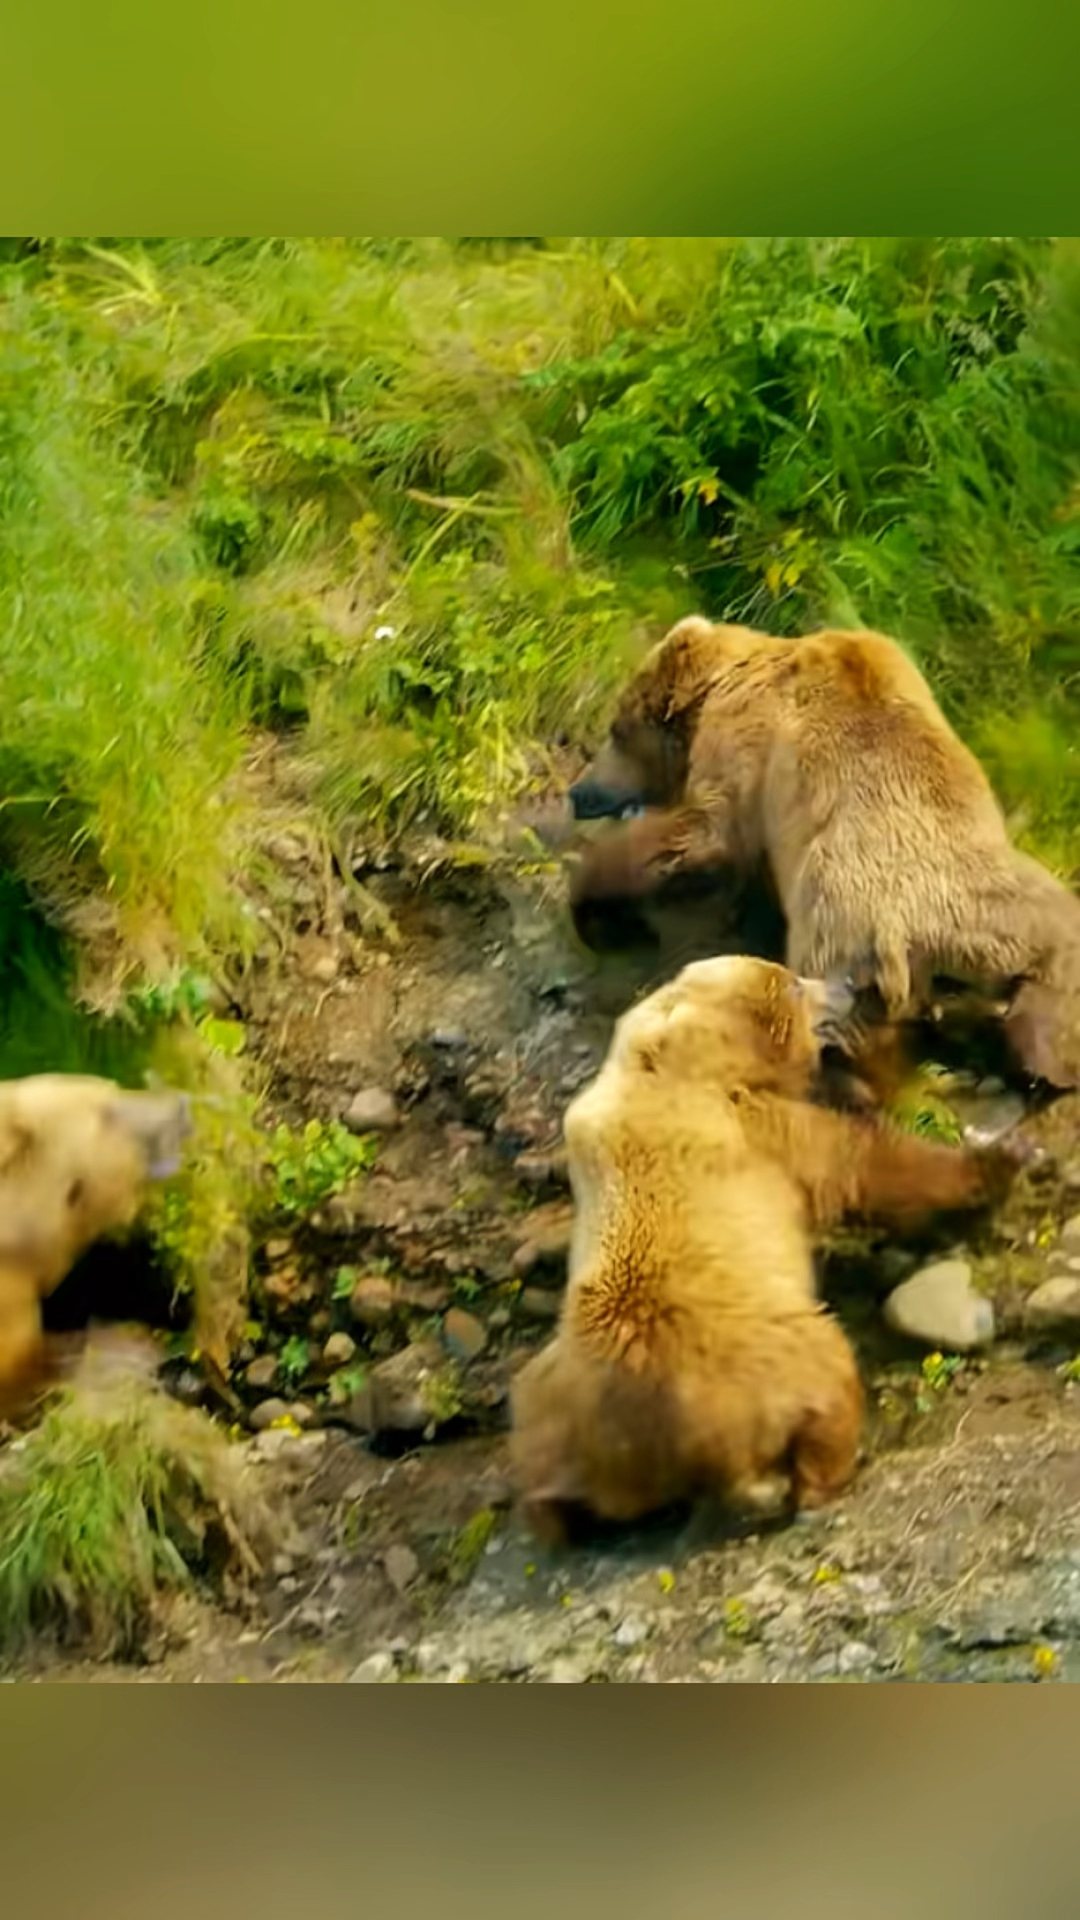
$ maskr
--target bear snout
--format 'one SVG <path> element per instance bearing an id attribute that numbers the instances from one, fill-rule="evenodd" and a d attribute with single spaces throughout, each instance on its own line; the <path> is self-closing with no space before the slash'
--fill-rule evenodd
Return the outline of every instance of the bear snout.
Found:
<path id="1" fill-rule="evenodd" d="M 619 818 L 629 811 L 637 811 L 641 805 L 637 797 L 616 789 L 586 775 L 569 789 L 569 798 L 575 819 L 580 820 Z"/>
<path id="2" fill-rule="evenodd" d="M 179 1170 L 184 1142 L 192 1132 L 190 1101 L 185 1094 L 169 1090 L 165 1092 L 123 1092 L 112 1107 L 111 1115 L 141 1146 L 145 1155 L 147 1174 L 153 1180 L 166 1179 Z"/>
<path id="3" fill-rule="evenodd" d="M 819 1038 L 832 1039 L 840 1033 L 854 1012 L 857 996 L 853 981 L 834 977 L 825 981 L 800 980 L 800 986 L 811 1006 L 814 1029 Z"/>

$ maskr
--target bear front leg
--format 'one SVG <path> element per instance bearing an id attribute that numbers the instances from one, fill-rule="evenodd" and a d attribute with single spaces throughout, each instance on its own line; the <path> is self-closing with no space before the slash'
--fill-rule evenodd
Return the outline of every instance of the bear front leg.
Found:
<path id="1" fill-rule="evenodd" d="M 641 898 L 652 893 L 674 876 L 732 864 L 732 852 L 722 815 L 700 806 L 651 811 L 610 828 L 586 850 L 571 876 L 570 901 L 574 909 L 593 901 Z"/>
<path id="2" fill-rule="evenodd" d="M 910 1228 L 936 1214 L 976 1209 L 1002 1199 L 1029 1156 L 1026 1144 L 1016 1139 L 979 1151 L 924 1141 L 883 1123 L 837 1115 L 827 1117 L 835 1122 L 836 1184 L 822 1182 L 823 1212 L 857 1214 L 901 1229 Z M 828 1206 L 834 1194 L 839 1207 Z"/>
<path id="3" fill-rule="evenodd" d="M 48 1382 L 50 1375 L 41 1321 L 40 1303 L 36 1290 L 19 1277 L 13 1277 L 0 1269 L 0 1420 L 7 1420 L 22 1410 L 36 1391 Z"/>
<path id="4" fill-rule="evenodd" d="M 799 1101 L 761 1098 L 739 1102 L 744 1126 L 753 1143 L 779 1161 L 802 1190 L 810 1227 L 821 1232 L 850 1214 L 906 1229 L 939 1213 L 976 1209 L 1003 1197 L 1019 1170 L 1030 1160 L 1031 1148 L 1017 1136 L 983 1151 L 947 1146 L 915 1138 L 884 1122 Z"/>

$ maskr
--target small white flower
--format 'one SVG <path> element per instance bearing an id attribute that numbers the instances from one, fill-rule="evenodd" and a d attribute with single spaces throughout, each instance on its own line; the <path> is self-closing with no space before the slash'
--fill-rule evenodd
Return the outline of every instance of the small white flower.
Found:
<path id="1" fill-rule="evenodd" d="M 381 640 L 396 638 L 396 629 L 391 626 L 385 625 L 381 625 L 375 631 L 375 640 Z"/>

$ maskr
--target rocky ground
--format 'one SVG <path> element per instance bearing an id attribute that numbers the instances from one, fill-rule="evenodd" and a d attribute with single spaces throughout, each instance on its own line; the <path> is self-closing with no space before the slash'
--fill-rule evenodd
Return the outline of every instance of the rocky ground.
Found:
<path id="1" fill-rule="evenodd" d="M 42 1649 L 12 1677 L 57 1680 L 655 1681 L 1080 1678 L 1080 1390 L 1068 1376 L 1080 1339 L 1080 1106 L 1073 1100 L 1022 1120 L 1047 1153 L 1000 1214 L 957 1245 L 838 1244 L 823 1261 L 823 1284 L 859 1348 L 873 1412 L 865 1466 L 852 1495 L 832 1514 L 782 1530 L 740 1535 L 711 1515 L 679 1516 L 552 1557 L 525 1537 L 512 1511 L 505 1455 L 506 1389 L 514 1368 L 551 1331 L 564 1278 L 569 1212 L 560 1158 L 560 1114 L 601 1060 L 614 1015 L 650 977 L 640 961 L 596 962 L 577 948 L 566 925 L 562 865 L 543 856 L 462 866 L 437 842 L 417 838 L 394 865 L 353 850 L 351 883 L 332 873 L 281 778 L 265 824 L 269 880 L 257 903 L 277 955 L 234 988 L 252 1048 L 272 1075 L 272 1119 L 336 1119 L 379 1140 L 376 1167 L 261 1250 L 254 1310 L 263 1331 L 239 1360 L 235 1378 L 259 1471 L 296 1521 L 248 1614 L 229 1614 L 192 1601 L 176 1609 L 138 1666 L 71 1661 Z M 992 1137 L 1018 1120 L 1015 1099 L 985 1083 L 957 1094 L 965 1124 Z M 718 943 L 699 915 L 667 925 L 653 974 Z"/>

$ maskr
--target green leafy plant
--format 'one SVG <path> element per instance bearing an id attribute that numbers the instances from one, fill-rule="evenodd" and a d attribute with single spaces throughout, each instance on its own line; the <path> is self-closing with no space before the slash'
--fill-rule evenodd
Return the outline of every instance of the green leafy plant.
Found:
<path id="1" fill-rule="evenodd" d="M 378 1145 L 371 1136 L 355 1136 L 339 1123 L 312 1120 L 298 1133 L 284 1125 L 277 1127 L 269 1140 L 269 1159 L 273 1179 L 272 1208 L 289 1217 L 304 1217 L 374 1164 Z"/>
<path id="2" fill-rule="evenodd" d="M 310 1343 L 307 1339 L 299 1336 L 290 1336 L 285 1342 L 278 1356 L 278 1365 L 285 1387 L 294 1392 L 308 1370 L 311 1352 Z"/>
<path id="3" fill-rule="evenodd" d="M 946 1391 L 965 1364 L 962 1356 L 956 1355 L 945 1356 L 937 1351 L 924 1357 L 920 1372 L 920 1390 L 916 1397 L 916 1409 L 921 1413 L 929 1412 L 933 1403 L 933 1399 Z"/>
<path id="4" fill-rule="evenodd" d="M 345 1404 L 361 1391 L 366 1381 L 368 1370 L 362 1363 L 352 1363 L 337 1370 L 329 1379 L 327 1391 L 332 1405 Z"/>
<path id="5" fill-rule="evenodd" d="M 350 1265 L 343 1265 L 336 1270 L 332 1286 L 331 1297 L 335 1303 L 346 1301 L 350 1298 L 356 1284 L 358 1276 L 358 1269 Z"/>

